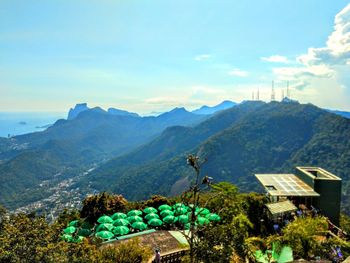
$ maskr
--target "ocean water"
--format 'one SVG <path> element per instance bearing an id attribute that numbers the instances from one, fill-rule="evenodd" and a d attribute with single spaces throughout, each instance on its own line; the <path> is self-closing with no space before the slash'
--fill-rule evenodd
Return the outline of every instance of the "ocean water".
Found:
<path id="1" fill-rule="evenodd" d="M 45 130 L 47 128 L 46 126 L 54 124 L 58 119 L 66 118 L 66 113 L 58 113 L 46 112 L 42 113 L 34 112 L 29 113 L 27 112 L 0 112 L 0 137 L 5 137 L 19 135 L 39 131 Z"/>

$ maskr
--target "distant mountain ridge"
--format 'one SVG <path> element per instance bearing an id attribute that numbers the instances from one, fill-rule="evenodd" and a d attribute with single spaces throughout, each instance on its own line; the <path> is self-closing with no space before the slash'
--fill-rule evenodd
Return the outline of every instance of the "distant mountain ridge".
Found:
<path id="1" fill-rule="evenodd" d="M 61 119 L 44 131 L 27 134 L 10 138 L 0 138 L 0 202 L 11 209 L 45 198 L 47 194 L 46 189 L 38 187 L 44 181 L 55 185 L 65 179 L 71 178 L 97 165 L 95 170 L 80 178 L 71 186 L 85 193 L 89 189 L 120 193 L 131 199 L 142 199 L 157 193 L 167 195 L 178 193 L 190 180 L 191 172 L 184 161 L 188 153 L 194 153 L 209 159 L 202 171 L 211 175 L 216 181 L 225 180 L 237 183 L 243 191 L 255 190 L 255 182 L 251 176 L 255 172 L 286 172 L 296 165 L 319 165 L 342 177 L 347 183 L 350 172 L 349 120 L 309 104 L 278 102 L 246 101 L 230 107 L 231 103 L 224 103 L 229 108 L 217 111 L 213 114 L 198 114 L 188 111 L 184 108 L 177 108 L 157 116 L 142 117 L 134 113 L 116 109 L 107 111 L 98 107 L 90 108 L 85 104 L 75 107 L 79 110 L 72 114 L 77 114 L 73 119 L 67 120 Z M 350 194 L 350 184 L 345 183 L 344 191 L 344 195 Z"/>
<path id="2" fill-rule="evenodd" d="M 0 151 L 0 203 L 7 205 L 11 208 L 25 204 L 28 200 L 32 201 L 43 196 L 43 191 L 39 192 L 37 188 L 41 180 L 53 180 L 59 174 L 62 179 L 78 173 L 83 169 L 101 161 L 126 153 L 139 146 L 155 138 L 168 127 L 176 125 L 182 125 L 189 126 L 194 125 L 206 119 L 206 116 L 194 114 L 182 109 L 177 109 L 156 117 L 138 117 L 132 114 L 111 114 L 99 107 L 86 109 L 87 105 L 77 106 L 78 110 L 86 108 L 71 120 L 59 120 L 45 131 L 16 136 L 10 139 L 3 138 L 0 143 L 5 147 L 4 151 Z M 16 193 L 25 191 L 25 199 Z"/>
<path id="3" fill-rule="evenodd" d="M 216 112 L 230 108 L 236 105 L 237 105 L 237 103 L 227 100 L 225 100 L 219 104 L 211 107 L 205 105 L 200 108 L 196 110 L 192 111 L 192 113 L 199 114 L 203 114 L 208 115 L 216 113 Z"/>

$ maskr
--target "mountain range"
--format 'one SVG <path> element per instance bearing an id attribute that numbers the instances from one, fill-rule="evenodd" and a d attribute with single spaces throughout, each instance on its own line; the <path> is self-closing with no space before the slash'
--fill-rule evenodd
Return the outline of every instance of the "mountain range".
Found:
<path id="1" fill-rule="evenodd" d="M 310 104 L 279 102 L 247 101 L 239 104 L 225 102 L 213 108 L 206 107 L 190 112 L 183 108 L 177 108 L 156 117 L 141 117 L 136 114 L 121 110 L 104 110 L 100 108 L 89 108 L 82 103 L 70 110 L 67 120 L 59 120 L 44 131 L 9 138 L 0 138 L 0 202 L 11 210 L 45 198 L 48 194 L 42 186 L 46 183 L 57 184 L 78 174 L 85 175 L 78 178 L 71 187 L 85 193 L 92 189 L 96 191 L 111 191 L 122 194 L 129 199 L 134 200 L 144 199 L 153 194 L 173 195 L 181 192 L 192 179 L 192 171 L 186 166 L 186 155 L 190 153 L 196 154 L 207 160 L 202 168 L 203 174 L 208 174 L 216 181 L 229 181 L 237 184 L 242 191 L 258 190 L 257 184 L 252 175 L 256 172 L 289 172 L 297 165 L 319 165 L 343 178 L 343 199 L 345 209 L 349 204 L 348 199 L 350 167 L 350 120 Z M 202 109 L 202 114 L 197 113 Z"/>
<path id="2" fill-rule="evenodd" d="M 157 138 L 147 144 L 128 154 L 109 161 L 84 178 L 97 190 L 108 190 L 121 193 L 130 199 L 142 199 L 154 194 L 178 194 L 191 179 L 191 171 L 186 166 L 186 154 L 193 153 L 207 160 L 203 167 L 203 174 L 209 174 L 216 181 L 230 181 L 238 185 L 242 191 L 249 191 L 258 189 L 257 183 L 254 179 L 253 173 L 278 172 L 292 172 L 296 165 L 316 165 L 327 169 L 343 178 L 346 183 L 350 174 L 350 120 L 330 113 L 311 104 L 287 103 L 272 102 L 267 104 L 262 102 L 247 102 L 221 112 L 193 127 L 172 127 L 167 129 Z M 347 194 L 348 189 L 346 185 L 343 192 Z"/>

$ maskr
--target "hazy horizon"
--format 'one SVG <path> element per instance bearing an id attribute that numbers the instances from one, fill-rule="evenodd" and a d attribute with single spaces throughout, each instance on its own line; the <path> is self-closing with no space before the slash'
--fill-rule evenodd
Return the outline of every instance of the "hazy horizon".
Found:
<path id="1" fill-rule="evenodd" d="M 0 105 L 0 112 L 65 112 L 79 102 L 86 102 L 92 107 L 99 106 L 106 109 L 110 107 L 122 109 L 143 114 L 166 111 L 175 107 L 184 107 L 190 110 L 206 105 L 214 106 L 224 100 L 240 101 L 250 100 L 259 88 L 260 100 L 269 101 L 271 96 L 271 80 L 275 81 L 276 99 L 280 100 L 288 81 L 292 98 L 304 103 L 312 103 L 320 107 L 350 111 L 350 8 L 349 1 L 286 0 L 282 2 L 274 0 L 263 1 L 251 0 L 242 2 L 232 1 L 157 1 L 147 2 L 125 1 L 11 1 L 5 0 L 0 3 Z"/>

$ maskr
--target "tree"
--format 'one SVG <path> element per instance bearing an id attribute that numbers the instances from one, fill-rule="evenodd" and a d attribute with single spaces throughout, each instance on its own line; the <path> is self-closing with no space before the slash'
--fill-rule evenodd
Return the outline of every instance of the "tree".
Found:
<path id="1" fill-rule="evenodd" d="M 293 250 L 294 255 L 301 258 L 308 259 L 312 255 L 317 255 L 321 251 L 322 245 L 320 241 L 320 237 L 325 236 L 328 230 L 328 226 L 326 218 L 322 217 L 318 217 L 314 218 L 310 217 L 304 218 L 298 218 L 283 228 L 282 232 L 283 236 L 282 238 L 283 242 L 291 246 Z"/>
<path id="2" fill-rule="evenodd" d="M 101 193 L 102 194 L 87 197 L 83 202 L 83 207 L 80 214 L 82 218 L 86 218 L 87 221 L 91 223 L 95 223 L 100 216 L 107 214 L 112 214 L 118 211 L 124 211 L 127 204 L 127 200 L 121 195 L 113 195 L 105 192 Z"/>
<path id="3" fill-rule="evenodd" d="M 198 157 L 190 154 L 187 158 L 187 164 L 193 168 L 195 172 L 195 176 L 194 181 L 192 181 L 189 189 L 183 193 L 182 198 L 184 202 L 188 204 L 192 203 L 190 214 L 189 223 L 190 223 L 189 234 L 185 236 L 189 242 L 190 252 L 189 259 L 191 263 L 197 261 L 196 252 L 196 243 L 199 241 L 197 233 L 198 233 L 200 227 L 196 225 L 197 215 L 196 210 L 199 204 L 200 192 L 201 190 L 199 182 L 201 169 L 201 165 L 207 160 L 202 160 Z M 202 183 L 204 180 L 208 180 L 207 176 L 203 178 Z M 207 183 L 209 186 L 209 180 Z"/>
<path id="4" fill-rule="evenodd" d="M 140 240 L 136 238 L 137 239 L 132 239 L 126 242 L 119 243 L 117 247 L 108 246 L 101 249 L 101 262 L 112 263 L 136 263 L 147 262 L 152 255 L 152 251 L 149 247 L 140 245 Z"/>

